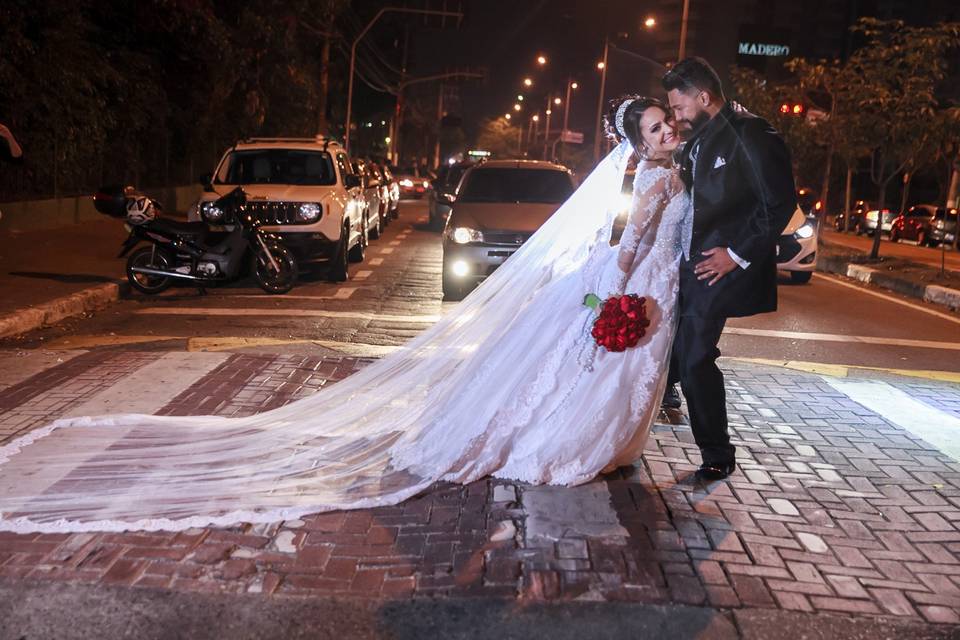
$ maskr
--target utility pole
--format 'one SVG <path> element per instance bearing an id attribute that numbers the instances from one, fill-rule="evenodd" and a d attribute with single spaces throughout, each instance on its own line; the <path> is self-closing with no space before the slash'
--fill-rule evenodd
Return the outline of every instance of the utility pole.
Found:
<path id="1" fill-rule="evenodd" d="M 598 163 L 600 158 L 601 140 L 601 131 L 603 111 L 603 105 L 606 81 L 608 63 L 609 45 L 609 35 L 604 40 L 604 49 L 601 73 L 601 82 L 598 100 L 594 142 L 594 162 Z"/>
<path id="2" fill-rule="evenodd" d="M 683 60 L 686 56 L 686 49 L 687 29 L 689 13 L 689 0 L 684 0 L 682 14 L 678 61 Z"/>
<path id="3" fill-rule="evenodd" d="M 429 15 L 455 16 L 462 19 L 463 14 L 459 12 L 454 12 L 398 7 L 386 7 L 380 9 L 374 17 L 364 28 L 353 42 L 351 46 L 346 117 L 345 122 L 345 149 L 349 154 L 350 146 L 353 92 L 356 61 L 356 53 L 358 44 L 384 13 L 392 12 L 407 13 Z"/>
<path id="4" fill-rule="evenodd" d="M 440 140 L 442 128 L 442 124 L 444 115 L 444 85 L 441 81 L 439 85 L 438 94 L 437 117 L 437 133 L 434 151 L 433 166 L 435 168 L 440 166 Z"/>

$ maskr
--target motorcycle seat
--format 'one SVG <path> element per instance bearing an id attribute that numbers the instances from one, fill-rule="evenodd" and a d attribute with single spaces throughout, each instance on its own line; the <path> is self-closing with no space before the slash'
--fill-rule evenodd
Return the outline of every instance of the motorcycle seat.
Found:
<path id="1" fill-rule="evenodd" d="M 161 218 L 157 218 L 151 224 L 155 230 L 162 232 L 179 235 L 204 236 L 208 231 L 207 225 L 203 221 L 189 222 L 183 222 L 175 220 Z"/>

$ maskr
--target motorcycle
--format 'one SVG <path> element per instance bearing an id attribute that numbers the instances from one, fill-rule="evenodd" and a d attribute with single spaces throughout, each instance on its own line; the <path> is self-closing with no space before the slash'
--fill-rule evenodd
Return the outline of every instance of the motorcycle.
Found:
<path id="1" fill-rule="evenodd" d="M 194 282 L 203 294 L 207 285 L 215 285 L 238 279 L 245 262 L 250 264 L 252 274 L 260 288 L 271 294 L 281 294 L 290 291 L 298 279 L 298 266 L 294 256 L 278 236 L 262 231 L 253 215 L 245 209 L 246 195 L 240 186 L 204 208 L 201 222 L 182 222 L 161 217 L 161 204 L 130 187 L 123 188 L 115 186 L 101 188 L 94 197 L 95 209 L 111 217 L 124 219 L 130 234 L 123 244 L 118 257 L 129 255 L 126 266 L 127 277 L 132 287 L 145 294 L 158 294 L 167 289 L 176 281 Z M 222 225 L 228 230 L 225 236 L 208 242 L 210 231 L 208 224 Z M 150 244 L 134 250 L 142 241 Z"/>

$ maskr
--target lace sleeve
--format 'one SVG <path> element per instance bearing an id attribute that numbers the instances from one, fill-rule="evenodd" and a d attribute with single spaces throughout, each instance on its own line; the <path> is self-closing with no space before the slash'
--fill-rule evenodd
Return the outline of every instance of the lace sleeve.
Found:
<path id="1" fill-rule="evenodd" d="M 669 200 L 668 188 L 671 172 L 661 166 L 644 169 L 638 169 L 634 182 L 634 189 L 630 212 L 619 246 L 617 262 L 619 269 L 616 294 L 623 294 L 635 261 L 639 244 L 649 228 L 652 221 L 657 219 Z"/>

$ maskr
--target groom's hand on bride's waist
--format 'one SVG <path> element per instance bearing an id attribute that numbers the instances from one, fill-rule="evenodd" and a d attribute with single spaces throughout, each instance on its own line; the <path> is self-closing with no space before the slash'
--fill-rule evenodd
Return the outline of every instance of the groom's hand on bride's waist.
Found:
<path id="1" fill-rule="evenodd" d="M 712 286 L 727 274 L 740 266 L 734 261 L 726 247 L 716 247 L 702 252 L 702 255 L 706 257 L 695 265 L 694 271 L 697 276 L 698 280 L 708 280 L 708 286 Z"/>

